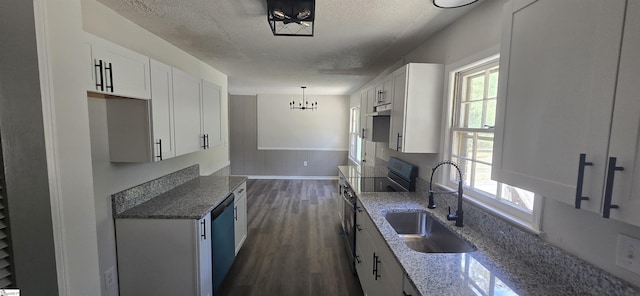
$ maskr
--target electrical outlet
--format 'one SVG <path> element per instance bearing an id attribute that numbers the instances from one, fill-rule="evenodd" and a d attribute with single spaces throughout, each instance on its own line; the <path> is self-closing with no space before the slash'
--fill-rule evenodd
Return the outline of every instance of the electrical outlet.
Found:
<path id="1" fill-rule="evenodd" d="M 307 167 L 307 163 L 308 165 L 307 161 L 303 161 L 303 166 L 306 167 Z"/>
<path id="2" fill-rule="evenodd" d="M 112 288 L 115 284 L 116 280 L 115 270 L 113 266 L 112 266 L 104 272 L 104 278 L 105 288 L 108 289 Z"/>
<path id="3" fill-rule="evenodd" d="M 616 261 L 616 265 L 636 273 L 636 274 L 640 274 L 640 239 L 635 238 L 622 234 L 618 234 L 617 246 Z"/>

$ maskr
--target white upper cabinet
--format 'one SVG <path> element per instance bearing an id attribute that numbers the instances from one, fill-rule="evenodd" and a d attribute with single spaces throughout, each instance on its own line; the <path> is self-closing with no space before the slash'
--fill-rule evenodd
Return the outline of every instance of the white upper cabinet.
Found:
<path id="1" fill-rule="evenodd" d="M 375 100 L 375 106 L 377 107 L 384 108 L 381 106 L 387 105 L 392 103 L 393 89 L 394 84 L 393 79 L 393 75 L 391 74 L 386 76 L 383 80 L 376 85 L 375 92 L 376 95 Z M 376 111 L 380 111 L 377 108 Z"/>
<path id="2" fill-rule="evenodd" d="M 501 43 L 500 72 L 492 176 L 495 180 L 519 187 L 574 205 L 578 202 L 583 209 L 600 212 L 607 161 L 607 153 L 618 62 L 625 9 L 625 0 L 602 1 L 598 0 L 570 1 L 539 0 L 535 1 L 511 1 L 505 5 Z M 635 65 L 631 62 L 634 58 L 630 57 L 629 63 L 637 83 L 637 46 L 636 42 Z M 626 133 L 626 137 L 637 136 L 637 119 L 632 132 Z M 584 165 L 580 169 L 580 154 L 585 154 Z M 589 199 L 576 199 L 576 194 Z M 578 171 L 584 171 L 583 176 L 579 176 Z"/>
<path id="3" fill-rule="evenodd" d="M 173 123 L 173 100 L 171 74 L 171 67 L 152 60 L 151 64 L 152 100 L 111 97 L 106 99 L 110 160 L 114 162 L 150 162 L 164 160 L 175 156 L 175 141 Z"/>
<path id="4" fill-rule="evenodd" d="M 87 35 L 87 42 L 90 43 L 91 53 L 91 59 L 87 60 L 92 70 L 91 79 L 92 83 L 87 85 L 87 91 L 131 98 L 147 99 L 151 99 L 150 72 L 149 61 L 148 57 L 94 36 Z"/>
<path id="5" fill-rule="evenodd" d="M 206 138 L 201 134 L 201 119 L 202 115 L 201 110 L 201 79 L 177 69 L 173 68 L 172 72 L 173 82 L 174 112 L 176 148 L 176 155 L 181 155 L 198 151 L 205 147 Z"/>
<path id="6" fill-rule="evenodd" d="M 153 138 L 155 147 L 155 155 L 154 160 L 158 161 L 176 156 L 175 149 L 174 120 L 174 108 L 172 78 L 172 67 L 151 59 L 150 67 L 151 71 L 151 82 L 152 96 L 151 105 Z"/>
<path id="7" fill-rule="evenodd" d="M 202 100 L 201 104 L 202 118 L 202 136 L 204 136 L 205 148 L 206 149 L 220 145 L 222 136 L 221 133 L 221 87 L 204 80 L 202 82 Z"/>
<path id="8" fill-rule="evenodd" d="M 444 66 L 439 64 L 410 63 L 393 72 L 393 93 L 390 123 L 389 144 L 390 149 L 406 153 L 438 153 L 440 147 L 439 143 L 442 107 L 442 94 Z"/>
<path id="9" fill-rule="evenodd" d="M 640 183 L 635 173 L 640 172 L 640 64 L 640 0 L 628 1 L 619 67 L 610 140 L 609 157 L 616 157 L 616 167 L 623 167 L 622 171 L 615 171 L 609 162 L 608 172 L 612 175 L 609 179 L 612 190 L 610 204 L 620 206 L 610 209 L 610 217 L 636 225 L 640 225 Z"/>

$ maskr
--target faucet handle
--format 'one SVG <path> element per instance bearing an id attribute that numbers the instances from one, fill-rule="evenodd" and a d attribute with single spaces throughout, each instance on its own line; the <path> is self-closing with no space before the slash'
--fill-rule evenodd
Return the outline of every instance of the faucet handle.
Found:
<path id="1" fill-rule="evenodd" d="M 456 220 L 457 220 L 457 215 L 455 214 L 451 214 L 451 208 L 449 205 L 448 210 L 447 220 L 451 221 Z"/>

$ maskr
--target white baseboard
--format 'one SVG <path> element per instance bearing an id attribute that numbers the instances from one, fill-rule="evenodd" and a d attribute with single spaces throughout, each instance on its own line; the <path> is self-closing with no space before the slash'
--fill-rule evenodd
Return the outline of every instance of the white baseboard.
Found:
<path id="1" fill-rule="evenodd" d="M 255 175 L 247 175 L 248 179 L 285 179 L 290 180 L 294 179 L 309 180 L 337 180 L 339 176 L 277 176 Z"/>

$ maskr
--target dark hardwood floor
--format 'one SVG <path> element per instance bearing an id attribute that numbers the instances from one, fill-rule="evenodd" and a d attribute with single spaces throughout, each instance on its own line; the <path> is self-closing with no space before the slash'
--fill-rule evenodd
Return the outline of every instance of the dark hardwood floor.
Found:
<path id="1" fill-rule="evenodd" d="M 351 272 L 347 262 L 347 255 L 343 238 L 339 235 L 340 229 L 336 198 L 338 194 L 337 181 L 309 180 L 248 180 L 247 186 L 248 224 L 248 236 L 224 282 L 216 296 L 223 295 L 363 295 L 357 278 Z"/>

